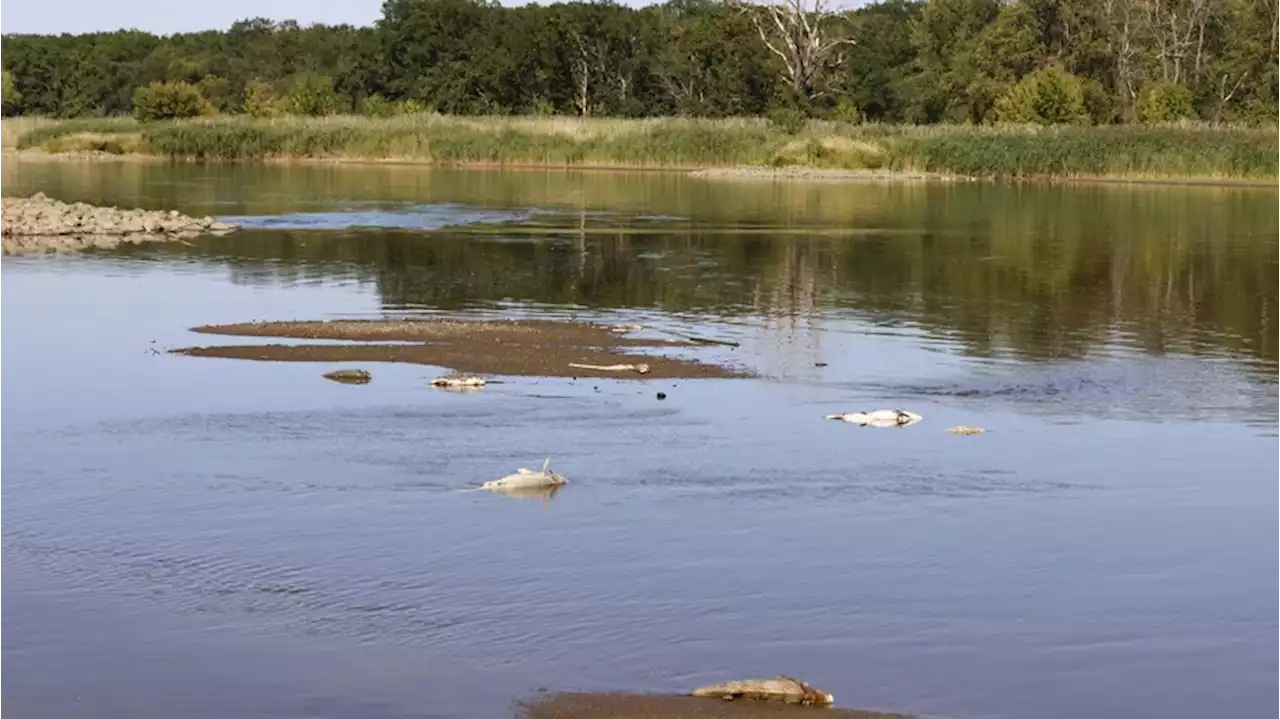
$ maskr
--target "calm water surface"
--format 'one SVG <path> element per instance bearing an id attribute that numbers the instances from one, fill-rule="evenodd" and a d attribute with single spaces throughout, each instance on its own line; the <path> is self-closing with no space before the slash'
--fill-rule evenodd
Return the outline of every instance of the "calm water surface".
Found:
<path id="1" fill-rule="evenodd" d="M 515 699 L 546 689 L 683 691 L 699 683 L 746 675 L 792 673 L 836 694 L 841 704 L 956 718 L 1263 717 L 1276 712 L 1277 194 L 1273 191 L 1106 187 L 730 184 L 667 175 L 453 172 L 406 168 L 255 168 L 4 163 L 4 192 L 235 217 L 254 228 L 224 239 L 69 256 L 3 259 L 4 394 L 4 705 L 21 717 L 508 717 Z M 487 316 L 579 316 L 684 329 L 742 342 L 704 354 L 755 368 L 760 379 L 633 382 L 514 378 L 467 396 L 431 390 L 435 367 L 373 366 L 374 383 L 354 388 L 319 379 L 329 366 L 178 357 L 163 349 L 223 340 L 187 331 L 204 322 L 442 313 Z M 546 502 L 454 491 L 548 457 L 573 483 Z M 902 406 L 926 417 L 907 430 L 867 430 L 821 419 L 828 412 Z M 955 437 L 942 430 L 960 423 L 990 428 L 982 437 Z"/>

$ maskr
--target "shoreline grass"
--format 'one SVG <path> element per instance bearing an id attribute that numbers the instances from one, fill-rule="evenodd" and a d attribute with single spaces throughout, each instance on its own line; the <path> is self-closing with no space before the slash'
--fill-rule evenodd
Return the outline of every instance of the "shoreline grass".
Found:
<path id="1" fill-rule="evenodd" d="M 688 170 L 729 167 L 779 168 L 929 174 L 993 178 L 1210 181 L 1276 181 L 1279 136 L 1275 130 L 1198 124 L 1094 127 L 853 125 L 813 120 L 793 134 L 759 118 L 697 119 L 588 119 L 561 117 L 463 117 L 422 114 L 387 118 L 348 116 L 254 119 L 238 115 L 142 124 L 126 118 L 68 120 L 4 119 L 5 147 L 58 153 L 75 152 L 137 153 L 201 161 L 330 160 L 412 162 L 427 164 L 564 168 L 655 168 Z"/>

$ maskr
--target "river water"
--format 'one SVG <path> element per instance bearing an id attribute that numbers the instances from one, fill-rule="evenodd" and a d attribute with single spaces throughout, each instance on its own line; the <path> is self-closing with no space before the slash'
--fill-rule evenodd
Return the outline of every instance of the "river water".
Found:
<path id="1" fill-rule="evenodd" d="M 10 162 L 3 166 L 4 192 L 232 217 L 254 228 L 228 237 L 88 254 L 3 259 L 3 447 L 3 697 L 14 717 L 503 717 L 537 689 L 684 692 L 696 684 L 753 675 L 794 674 L 836 695 L 839 704 L 950 718 L 1270 717 L 1276 708 L 1277 356 L 1277 192 L 1269 190 L 1104 186 L 733 183 L 662 174 L 448 171 L 406 167 L 268 167 Z M 742 343 L 710 354 L 758 372 L 758 379 L 613 381 L 516 377 L 466 396 L 427 387 L 439 367 L 377 365 L 371 385 L 341 386 L 318 377 L 335 366 L 184 357 L 163 350 L 222 341 L 187 329 L 204 323 L 378 316 L 384 313 L 588 318 L 689 330 Z M 572 483 L 546 502 L 454 491 L 548 458 Z M 824 421 L 826 412 L 906 407 L 926 418 L 908 429 L 882 430 Z M 989 428 L 974 438 L 945 433 L 955 423 Z"/>

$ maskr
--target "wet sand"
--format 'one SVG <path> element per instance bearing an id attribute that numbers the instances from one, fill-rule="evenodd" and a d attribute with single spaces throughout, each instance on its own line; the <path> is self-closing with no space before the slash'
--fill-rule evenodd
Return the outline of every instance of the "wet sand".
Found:
<path id="1" fill-rule="evenodd" d="M 197 357 L 215 357 L 269 361 L 343 362 L 390 362 L 442 366 L 461 372 L 481 374 L 562 377 L 605 377 L 622 379 L 693 378 L 727 378 L 752 376 L 745 370 L 687 359 L 626 352 L 622 348 L 690 348 L 706 346 L 704 342 L 681 339 L 640 338 L 614 333 L 607 326 L 584 323 L 529 320 L 468 321 L 431 319 L 423 320 L 360 320 L 248 323 L 194 327 L 193 333 L 300 339 L 348 340 L 355 343 L 343 345 L 290 344 L 203 346 L 174 349 L 171 353 Z M 607 365 L 647 363 L 649 373 L 578 368 L 570 364 Z M 380 344 L 388 342 L 415 344 Z"/>
<path id="2" fill-rule="evenodd" d="M 752 719 L 759 717 L 776 719 L 910 719 L 910 715 L 830 707 L 810 707 L 771 702 L 749 701 L 733 701 L 672 695 L 611 693 L 558 693 L 522 702 L 516 715 L 524 719 Z"/>

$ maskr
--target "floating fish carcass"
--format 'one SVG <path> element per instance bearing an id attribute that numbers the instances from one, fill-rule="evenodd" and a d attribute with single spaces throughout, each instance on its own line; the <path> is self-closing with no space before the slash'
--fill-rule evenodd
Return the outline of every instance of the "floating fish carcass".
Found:
<path id="1" fill-rule="evenodd" d="M 567 478 L 549 470 L 550 459 L 548 456 L 541 470 L 534 470 L 526 468 L 518 468 L 516 472 L 495 480 L 488 481 L 481 485 L 480 489 L 495 491 L 524 490 L 559 486 L 567 484 Z"/>
<path id="2" fill-rule="evenodd" d="M 862 426 L 881 427 L 903 427 L 912 425 L 922 420 L 922 416 L 913 412 L 897 409 L 889 409 L 866 412 L 853 412 L 824 415 L 827 420 L 837 420 Z"/>
<path id="3" fill-rule="evenodd" d="M 445 377 L 439 377 L 431 380 L 431 385 L 435 387 L 454 389 L 477 389 L 485 386 L 488 382 L 484 379 L 472 376 L 447 376 Z"/>
<path id="4" fill-rule="evenodd" d="M 732 700 L 739 698 L 807 705 L 830 705 L 834 703 L 834 696 L 792 677 L 778 675 L 777 677 L 739 680 L 720 683 L 699 687 L 692 691 L 690 696 L 717 698 Z"/>

